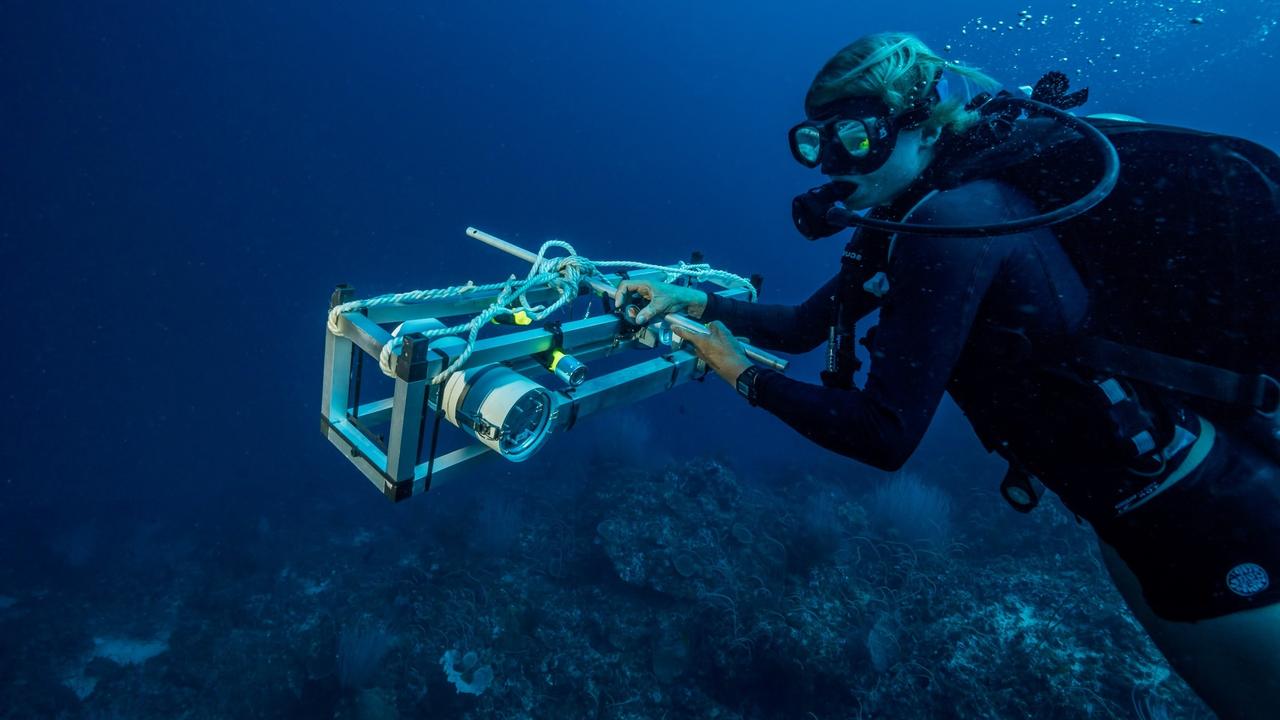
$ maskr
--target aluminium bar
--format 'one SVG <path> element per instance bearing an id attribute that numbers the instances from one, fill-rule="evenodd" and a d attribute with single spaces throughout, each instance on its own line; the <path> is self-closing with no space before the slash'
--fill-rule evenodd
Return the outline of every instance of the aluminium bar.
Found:
<path id="1" fill-rule="evenodd" d="M 326 332 L 321 408 L 322 414 L 327 418 L 344 418 L 349 406 L 348 383 L 350 375 L 353 343 L 347 338 Z"/>
<path id="2" fill-rule="evenodd" d="M 556 414 L 557 429 L 564 429 L 572 422 L 605 409 L 646 399 L 692 379 L 699 373 L 700 360 L 689 351 L 682 350 L 585 381 L 571 396 L 561 393 L 560 398 L 568 405 L 577 404 L 576 413 L 564 407 Z"/>

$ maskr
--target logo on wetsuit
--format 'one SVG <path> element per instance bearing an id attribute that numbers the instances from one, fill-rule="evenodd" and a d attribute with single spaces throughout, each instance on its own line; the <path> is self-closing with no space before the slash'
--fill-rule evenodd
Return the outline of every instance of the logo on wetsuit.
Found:
<path id="1" fill-rule="evenodd" d="M 1238 595 L 1248 597 L 1256 594 L 1269 587 L 1269 576 L 1265 569 L 1255 563 L 1242 563 L 1232 568 L 1228 573 L 1226 579 L 1229 589 Z"/>

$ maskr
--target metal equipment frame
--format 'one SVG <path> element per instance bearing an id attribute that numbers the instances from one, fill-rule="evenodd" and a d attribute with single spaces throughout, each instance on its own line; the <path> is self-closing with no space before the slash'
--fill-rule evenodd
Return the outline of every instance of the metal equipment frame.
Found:
<path id="1" fill-rule="evenodd" d="M 454 298 L 379 305 L 339 314 L 339 333 L 326 332 L 322 397 L 322 433 L 388 498 L 397 502 L 422 493 L 459 475 L 461 469 L 494 452 L 478 442 L 436 456 L 442 412 L 439 406 L 444 384 L 431 385 L 429 380 L 453 361 L 444 337 L 431 342 L 419 334 L 408 334 L 395 358 L 394 390 L 389 397 L 369 398 L 362 396 L 361 369 L 367 357 L 376 362 L 385 345 L 394 339 L 385 326 L 412 320 L 477 314 L 494 303 L 499 291 L 479 291 Z M 571 430 L 581 418 L 604 409 L 645 399 L 706 374 L 705 365 L 691 350 L 660 344 L 658 326 L 637 327 L 612 313 L 478 339 L 462 370 L 498 362 L 542 385 L 552 399 L 551 434 Z M 628 350 L 661 348 L 668 351 L 587 380 L 576 387 L 558 381 L 538 357 L 558 348 L 584 363 Z M 600 295 L 623 279 L 620 275 L 595 276 L 583 291 Z M 552 288 L 530 290 L 527 297 L 531 304 L 551 304 L 558 296 Z M 718 295 L 738 299 L 750 298 L 749 289 L 716 282 Z M 356 298 L 353 288 L 339 284 L 330 300 L 331 309 Z M 630 279 L 663 281 L 665 274 L 655 269 L 627 273 Z M 385 439 L 369 429 L 389 422 Z"/>

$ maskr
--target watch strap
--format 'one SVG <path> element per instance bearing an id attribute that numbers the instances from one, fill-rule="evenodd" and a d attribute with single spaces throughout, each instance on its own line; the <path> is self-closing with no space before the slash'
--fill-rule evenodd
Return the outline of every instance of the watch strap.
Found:
<path id="1" fill-rule="evenodd" d="M 758 378 L 760 374 L 760 367 L 752 365 L 741 372 L 736 380 L 735 385 L 737 392 L 745 398 L 751 406 L 757 406 L 758 402 L 757 385 Z"/>

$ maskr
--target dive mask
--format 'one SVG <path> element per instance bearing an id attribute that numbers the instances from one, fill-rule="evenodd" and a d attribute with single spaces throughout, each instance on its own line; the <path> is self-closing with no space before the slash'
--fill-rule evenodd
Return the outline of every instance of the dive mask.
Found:
<path id="1" fill-rule="evenodd" d="M 796 160 L 806 167 L 820 168 L 824 174 L 831 176 L 868 174 L 883 166 L 893 151 L 900 130 L 916 127 L 928 117 L 938 98 L 935 90 L 920 102 L 896 116 L 880 98 L 866 97 L 852 97 L 829 103 L 814 111 L 814 118 L 805 120 L 792 128 L 788 134 L 791 151 Z"/>

